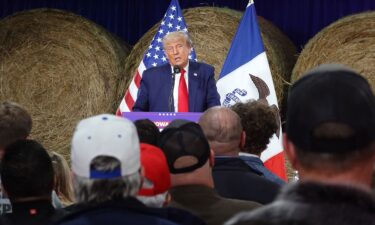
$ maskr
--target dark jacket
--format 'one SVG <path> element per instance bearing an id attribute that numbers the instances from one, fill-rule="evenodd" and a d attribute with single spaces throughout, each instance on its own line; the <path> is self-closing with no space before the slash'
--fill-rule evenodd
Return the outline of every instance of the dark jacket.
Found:
<path id="1" fill-rule="evenodd" d="M 166 64 L 161 66 L 151 68 L 145 71 L 142 78 L 138 92 L 137 99 L 133 107 L 133 111 L 167 112 L 170 111 L 170 105 L 174 105 L 169 102 L 172 85 L 172 73 L 170 64 Z M 208 64 L 189 61 L 188 78 L 189 108 L 189 112 L 202 112 L 211 107 L 214 106 L 220 105 L 220 97 L 217 91 L 214 75 L 214 68 Z"/>
<path id="2" fill-rule="evenodd" d="M 135 198 L 130 197 L 125 199 L 121 199 L 114 201 L 110 201 L 93 206 L 81 204 L 75 205 L 74 207 L 70 207 L 70 214 L 65 217 L 56 224 L 62 225 L 71 225 L 75 224 L 80 225 L 104 225 L 109 224 L 113 225 L 117 224 L 142 225 L 156 224 L 163 225 L 172 225 L 176 224 L 189 225 L 205 225 L 204 221 L 188 212 L 174 208 L 156 208 L 148 207 Z"/>
<path id="3" fill-rule="evenodd" d="M 220 225 L 237 213 L 243 211 L 249 211 L 261 206 L 257 203 L 248 201 L 244 201 L 232 199 L 228 199 L 220 197 L 213 188 L 201 185 L 185 185 L 171 188 L 170 192 L 172 199 L 170 206 L 183 209 L 189 211 L 194 214 L 206 221 L 207 225 Z"/>
<path id="4" fill-rule="evenodd" d="M 64 210 L 55 210 L 51 203 L 51 200 L 37 200 L 39 201 L 15 202 L 12 203 L 12 213 L 9 213 L 2 215 L 3 223 L 1 224 L 12 225 L 44 225 L 49 224 L 56 220 L 65 215 Z"/>
<path id="5" fill-rule="evenodd" d="M 215 184 L 215 188 L 221 196 L 225 197 L 230 198 L 253 201 L 258 202 L 262 204 L 267 204 L 273 201 L 276 197 L 280 189 L 280 186 L 262 177 L 260 173 L 252 169 L 242 160 L 238 157 L 215 157 L 215 164 L 213 170 L 213 175 Z"/>
<path id="6" fill-rule="evenodd" d="M 258 209 L 250 213 L 239 214 L 226 224 L 230 225 L 248 225 L 252 224 L 269 225 L 361 225 L 375 225 L 375 200 L 374 195 L 355 188 L 345 186 L 327 185 L 306 182 L 304 183 L 290 184 L 284 187 L 281 193 L 278 197 L 276 201 L 271 204 Z"/>

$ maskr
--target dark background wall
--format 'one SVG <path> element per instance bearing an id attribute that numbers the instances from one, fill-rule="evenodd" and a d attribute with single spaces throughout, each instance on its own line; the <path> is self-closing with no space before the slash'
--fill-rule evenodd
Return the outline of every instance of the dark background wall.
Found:
<path id="1" fill-rule="evenodd" d="M 162 18 L 171 0 L 0 0 L 0 19 L 19 11 L 36 8 L 46 7 L 62 9 L 81 15 L 101 25 L 127 42 L 134 45 L 144 33 Z M 257 10 L 257 14 L 271 21 L 276 25 L 300 48 L 312 37 L 323 28 L 338 19 L 350 14 L 371 10 L 375 10 L 375 0 L 255 0 L 255 5 Z M 243 12 L 248 2 L 247 0 L 178 0 L 182 9 L 203 6 L 227 7 Z"/>

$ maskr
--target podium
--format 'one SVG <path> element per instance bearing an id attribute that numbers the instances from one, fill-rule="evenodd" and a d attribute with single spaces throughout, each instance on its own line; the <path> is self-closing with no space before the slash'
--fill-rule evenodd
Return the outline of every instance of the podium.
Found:
<path id="1" fill-rule="evenodd" d="M 202 114 L 203 113 L 188 112 L 184 113 L 172 112 L 122 112 L 122 117 L 126 118 L 132 121 L 134 121 L 142 119 L 148 119 L 154 122 L 157 127 L 161 130 L 165 128 L 170 122 L 176 119 L 182 119 L 197 122 Z"/>

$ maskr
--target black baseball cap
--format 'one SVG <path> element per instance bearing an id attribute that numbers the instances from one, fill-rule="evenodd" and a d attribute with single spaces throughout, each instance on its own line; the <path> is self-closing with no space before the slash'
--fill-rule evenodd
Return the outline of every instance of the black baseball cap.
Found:
<path id="1" fill-rule="evenodd" d="M 184 120 L 174 120 L 162 131 L 160 137 L 159 142 L 159 146 L 165 154 L 166 156 L 170 172 L 173 174 L 184 173 L 190 172 L 201 167 L 206 163 L 209 158 L 210 154 L 210 149 L 209 144 L 200 126 L 196 123 L 190 121 Z"/>
<path id="2" fill-rule="evenodd" d="M 372 143 L 375 139 L 375 97 L 368 82 L 361 76 L 357 73 L 341 65 L 333 64 L 326 64 L 318 67 L 308 72 L 300 79 L 291 86 L 288 97 L 286 133 L 288 137 L 299 149 L 309 151 L 320 153 L 336 153 L 345 152 L 362 149 Z M 343 138 L 319 138 L 314 134 L 314 130 L 325 123 L 336 123 L 348 126 L 353 131 L 351 136 Z"/>

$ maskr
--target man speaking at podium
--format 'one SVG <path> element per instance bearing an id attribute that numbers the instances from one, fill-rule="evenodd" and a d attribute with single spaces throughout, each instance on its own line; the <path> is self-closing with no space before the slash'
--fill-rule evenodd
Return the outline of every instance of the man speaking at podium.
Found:
<path id="1" fill-rule="evenodd" d="M 169 61 L 169 64 L 151 68 L 144 71 L 139 90 L 137 99 L 133 107 L 133 111 L 169 112 L 202 112 L 209 108 L 220 104 L 220 97 L 217 91 L 214 75 L 214 68 L 208 64 L 189 61 L 188 57 L 191 51 L 192 45 L 191 40 L 185 32 L 179 31 L 167 34 L 163 39 L 163 47 Z"/>

